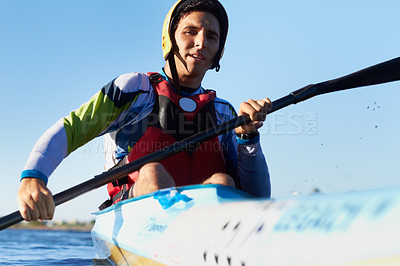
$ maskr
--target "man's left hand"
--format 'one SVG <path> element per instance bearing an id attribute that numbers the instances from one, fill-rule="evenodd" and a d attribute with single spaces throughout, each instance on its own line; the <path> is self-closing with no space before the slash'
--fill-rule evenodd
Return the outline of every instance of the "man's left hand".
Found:
<path id="1" fill-rule="evenodd" d="M 246 102 L 242 102 L 239 109 L 239 116 L 242 115 L 246 116 L 250 118 L 252 122 L 243 126 L 238 127 L 234 130 L 236 134 L 248 134 L 254 132 L 258 129 L 263 126 L 263 121 L 265 121 L 267 113 L 271 110 L 272 104 L 269 98 L 265 98 L 261 100 L 256 100 L 250 99 Z"/>

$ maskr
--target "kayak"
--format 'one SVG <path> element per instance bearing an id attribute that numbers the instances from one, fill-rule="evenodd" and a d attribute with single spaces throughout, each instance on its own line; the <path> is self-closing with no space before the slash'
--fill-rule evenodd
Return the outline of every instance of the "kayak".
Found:
<path id="1" fill-rule="evenodd" d="M 97 256 L 116 265 L 348 265 L 400 265 L 400 189 L 391 189 L 346 193 L 334 195 L 315 194 L 307 196 L 295 196 L 275 200 L 254 198 L 240 190 L 219 185 L 197 185 L 184 187 L 164 189 L 141 197 L 128 199 L 95 213 L 96 221 L 91 233 Z"/>

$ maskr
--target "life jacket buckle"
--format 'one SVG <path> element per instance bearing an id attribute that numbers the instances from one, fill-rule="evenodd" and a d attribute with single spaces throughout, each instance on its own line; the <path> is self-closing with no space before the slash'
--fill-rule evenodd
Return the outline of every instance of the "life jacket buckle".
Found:
<path id="1" fill-rule="evenodd" d="M 151 73 L 149 76 L 149 77 L 151 81 L 151 82 L 158 83 L 162 81 L 162 75 L 160 73 L 154 72 L 156 73 Z"/>

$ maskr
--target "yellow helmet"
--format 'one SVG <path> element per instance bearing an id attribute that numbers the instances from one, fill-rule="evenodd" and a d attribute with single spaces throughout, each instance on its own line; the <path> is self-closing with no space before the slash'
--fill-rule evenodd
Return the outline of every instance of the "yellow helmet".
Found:
<path id="1" fill-rule="evenodd" d="M 186 13 L 194 11 L 205 11 L 209 12 L 214 15 L 217 19 L 220 25 L 221 34 L 220 35 L 220 42 L 219 49 L 215 58 L 213 64 L 210 69 L 216 68 L 216 71 L 219 71 L 220 67 L 219 62 L 221 57 L 223 53 L 229 25 L 227 13 L 221 3 L 217 0 L 178 0 L 172 7 L 169 11 L 164 21 L 162 33 L 162 44 L 163 56 L 166 61 L 172 49 L 172 40 L 171 36 L 173 36 L 175 30 L 174 27 L 179 21 L 182 11 Z"/>

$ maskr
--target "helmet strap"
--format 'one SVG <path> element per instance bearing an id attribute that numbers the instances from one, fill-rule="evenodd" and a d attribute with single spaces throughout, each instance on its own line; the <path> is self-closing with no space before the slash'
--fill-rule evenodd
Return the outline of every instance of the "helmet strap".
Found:
<path id="1" fill-rule="evenodd" d="M 178 95 L 179 95 L 181 91 L 181 87 L 179 81 L 179 79 L 176 67 L 175 59 L 173 51 L 171 51 L 168 56 L 168 60 L 170 69 L 172 75 L 173 83 L 175 89 Z"/>

